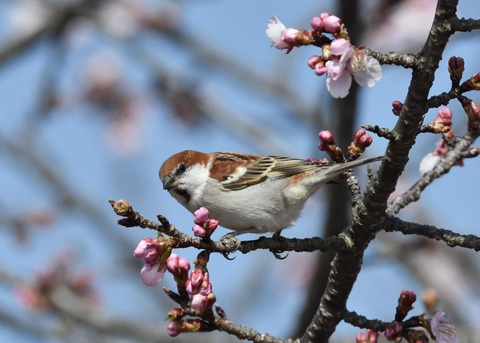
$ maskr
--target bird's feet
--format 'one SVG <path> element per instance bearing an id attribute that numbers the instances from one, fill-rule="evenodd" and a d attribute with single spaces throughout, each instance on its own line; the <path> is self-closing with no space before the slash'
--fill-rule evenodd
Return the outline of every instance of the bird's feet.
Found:
<path id="1" fill-rule="evenodd" d="M 280 255 L 283 254 L 285 251 L 278 249 L 276 249 L 272 248 L 268 250 L 272 253 L 276 259 L 283 260 L 287 258 L 288 257 L 288 253 L 287 252 L 284 256 Z M 273 233 L 272 238 L 274 241 L 281 242 L 287 240 L 282 236 L 281 235 L 281 231 L 283 230 L 280 230 Z"/>
<path id="2" fill-rule="evenodd" d="M 239 248 L 241 244 L 241 242 L 237 237 L 236 239 L 237 233 L 235 232 L 230 232 L 221 237 L 219 241 L 220 244 L 225 247 L 225 249 L 229 251 L 227 252 L 222 253 L 222 254 L 225 258 L 229 260 L 233 260 L 235 257 L 231 258 L 229 255 L 234 252 L 236 252 Z"/>

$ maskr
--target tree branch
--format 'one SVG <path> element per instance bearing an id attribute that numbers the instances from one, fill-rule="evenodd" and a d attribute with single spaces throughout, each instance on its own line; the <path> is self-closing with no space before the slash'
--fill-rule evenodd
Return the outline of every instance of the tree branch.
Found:
<path id="1" fill-rule="evenodd" d="M 402 220 L 398 218 L 387 218 L 384 223 L 383 230 L 387 232 L 400 232 L 406 235 L 418 235 L 444 242 L 451 247 L 461 247 L 478 251 L 480 251 L 480 237 L 471 234 L 469 235 L 464 235 L 445 229 L 438 228 L 432 225 L 427 225 L 408 222 Z"/>

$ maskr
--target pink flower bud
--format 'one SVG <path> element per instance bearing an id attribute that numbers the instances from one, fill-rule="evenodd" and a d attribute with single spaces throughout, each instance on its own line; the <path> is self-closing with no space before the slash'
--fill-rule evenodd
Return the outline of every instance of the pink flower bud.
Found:
<path id="1" fill-rule="evenodd" d="M 174 275 L 187 273 L 190 269 L 190 263 L 186 258 L 182 257 L 180 257 L 176 254 L 171 254 L 169 258 L 167 260 L 167 267 L 168 271 Z"/>
<path id="2" fill-rule="evenodd" d="M 200 321 L 196 319 L 189 319 L 185 320 L 175 320 L 171 322 L 170 323 L 167 328 L 168 332 L 169 335 L 173 337 L 176 336 L 181 333 L 190 332 L 197 332 L 201 330 L 202 325 Z"/>
<path id="3" fill-rule="evenodd" d="M 480 90 L 480 72 L 478 72 L 473 75 L 472 76 L 469 80 L 464 83 L 464 86 L 469 90 Z"/>
<path id="4" fill-rule="evenodd" d="M 363 129 L 359 129 L 355 134 L 354 138 L 354 142 L 361 148 L 363 148 L 363 151 L 366 147 L 370 146 L 373 140 L 371 136 Z"/>
<path id="5" fill-rule="evenodd" d="M 209 273 L 207 272 L 206 271 L 203 275 L 203 279 L 200 285 L 200 288 L 199 293 L 205 295 L 206 295 L 212 292 L 212 285 L 209 280 Z"/>
<path id="6" fill-rule="evenodd" d="M 189 278 L 186 283 L 186 290 L 189 295 L 199 294 L 203 280 L 203 272 L 200 268 L 195 268 L 191 273 Z"/>
<path id="7" fill-rule="evenodd" d="M 318 63 L 317 64 L 315 67 L 315 74 L 319 76 L 320 76 L 324 75 L 327 71 L 327 69 L 324 62 L 322 61 Z"/>
<path id="8" fill-rule="evenodd" d="M 397 100 L 396 100 L 392 102 L 392 112 L 396 115 L 398 116 L 400 113 L 403 107 L 403 103 Z"/>
<path id="9" fill-rule="evenodd" d="M 317 31 L 322 32 L 324 28 L 323 19 L 318 16 L 314 17 L 313 17 L 310 23 L 312 28 Z"/>
<path id="10" fill-rule="evenodd" d="M 160 263 L 164 264 L 170 255 L 171 249 L 170 242 L 165 240 L 156 239 L 146 245 L 143 255 L 146 264 L 153 264 Z"/>
<path id="11" fill-rule="evenodd" d="M 292 28 L 286 28 L 284 32 L 283 33 L 282 40 L 286 43 L 291 44 L 295 44 L 297 41 L 297 35 L 300 31 L 300 30 Z"/>
<path id="12" fill-rule="evenodd" d="M 152 242 L 152 239 L 150 238 L 144 238 L 146 239 L 142 239 L 138 244 L 133 253 L 134 257 L 138 258 L 142 258 L 144 256 L 144 252 L 148 244 Z"/>
<path id="13" fill-rule="evenodd" d="M 321 62 L 323 62 L 323 58 L 322 57 L 317 55 L 312 55 L 308 60 L 308 65 L 311 69 L 315 69 L 316 65 Z"/>
<path id="14" fill-rule="evenodd" d="M 319 138 L 323 143 L 328 144 L 335 144 L 333 135 L 330 131 L 326 130 L 323 130 L 319 132 Z"/>
<path id="15" fill-rule="evenodd" d="M 179 320 L 173 320 L 175 321 L 171 321 L 168 326 L 167 329 L 168 334 L 172 337 L 174 337 L 183 332 L 183 324 L 182 326 L 183 321 Z"/>
<path id="16" fill-rule="evenodd" d="M 463 97 L 459 99 L 461 101 L 463 108 L 467 115 L 469 120 L 469 127 L 473 129 L 479 128 L 480 126 L 480 107 L 474 101 L 469 99 L 465 97 Z"/>
<path id="17" fill-rule="evenodd" d="M 179 288 L 186 288 L 186 282 L 188 279 L 188 272 L 190 268 L 190 262 L 185 258 L 181 258 L 176 254 L 172 254 L 167 260 L 166 265 L 168 271 L 173 274 L 175 280 Z"/>
<path id="18" fill-rule="evenodd" d="M 197 294 L 191 297 L 191 303 L 190 307 L 195 310 L 200 312 L 203 313 L 211 309 L 212 306 L 216 299 L 214 293 L 210 293 L 207 295 Z"/>
<path id="19" fill-rule="evenodd" d="M 472 89 L 476 90 L 480 90 L 480 72 L 478 72 L 473 75 L 472 76 L 469 81 L 472 87 Z"/>
<path id="20" fill-rule="evenodd" d="M 190 264 L 189 261 L 185 258 L 180 257 L 176 254 L 172 253 L 170 256 L 167 260 L 167 261 L 166 265 L 168 270 L 173 274 L 177 273 L 180 270 L 185 271 L 186 269 L 187 273 L 190 268 Z"/>
<path id="21" fill-rule="evenodd" d="M 313 42 L 313 38 L 310 32 L 307 31 L 303 29 L 286 28 L 281 39 L 281 40 L 292 47 L 306 45 L 310 44 Z"/>
<path id="22" fill-rule="evenodd" d="M 450 109 L 448 108 L 440 108 L 437 115 L 434 120 L 431 124 L 431 127 L 435 133 L 446 133 L 450 131 L 451 130 L 452 120 L 452 113 Z"/>
<path id="23" fill-rule="evenodd" d="M 402 337 L 402 335 L 403 327 L 401 323 L 397 321 L 394 322 L 389 324 L 386 328 L 384 334 L 387 339 L 387 340 L 392 341 L 403 338 Z"/>
<path id="24" fill-rule="evenodd" d="M 413 310 L 413 304 L 416 300 L 416 295 L 413 291 L 407 290 L 403 290 L 400 295 L 400 296 L 398 300 L 398 304 L 396 310 L 395 320 L 397 321 L 401 321 L 405 318 L 409 311 Z"/>
<path id="25" fill-rule="evenodd" d="M 356 343 L 368 343 L 368 338 L 367 334 L 363 331 L 361 331 L 357 334 L 356 339 Z"/>
<path id="26" fill-rule="evenodd" d="M 325 32 L 332 33 L 337 33 L 340 31 L 342 23 L 341 19 L 333 15 L 331 15 L 323 19 L 324 29 Z"/>
<path id="27" fill-rule="evenodd" d="M 218 226 L 218 220 L 214 219 L 209 219 L 204 225 L 204 226 L 207 230 L 211 231 L 215 230 Z"/>
<path id="28" fill-rule="evenodd" d="M 444 125 L 451 126 L 452 122 L 452 113 L 450 109 L 445 107 L 440 109 L 439 110 L 435 120 L 437 120 L 441 121 Z"/>
<path id="29" fill-rule="evenodd" d="M 201 238 L 206 238 L 208 236 L 207 231 L 208 230 L 205 230 L 203 226 L 197 225 L 196 225 L 192 227 L 192 230 L 195 236 Z"/>
<path id="30" fill-rule="evenodd" d="M 322 12 L 319 17 L 323 20 L 324 19 L 330 16 L 331 16 L 331 14 L 327 12 Z"/>
<path id="31" fill-rule="evenodd" d="M 370 329 L 367 330 L 368 334 L 368 343 L 377 343 L 380 333 L 372 330 Z"/>
<path id="32" fill-rule="evenodd" d="M 198 225 L 202 225 L 208 220 L 210 215 L 209 211 L 205 207 L 201 207 L 201 208 L 194 212 L 194 223 Z"/>

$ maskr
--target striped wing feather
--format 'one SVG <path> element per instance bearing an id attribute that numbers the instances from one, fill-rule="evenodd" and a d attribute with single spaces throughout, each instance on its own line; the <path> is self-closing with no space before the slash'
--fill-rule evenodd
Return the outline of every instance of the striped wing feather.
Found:
<path id="1" fill-rule="evenodd" d="M 238 179 L 227 180 L 222 183 L 225 188 L 229 190 L 236 190 L 243 189 L 261 182 L 268 178 L 273 179 L 283 178 L 295 175 L 307 171 L 318 169 L 318 165 L 305 160 L 285 157 L 271 156 L 262 157 L 262 158 L 246 169 L 245 173 L 237 178 Z"/>

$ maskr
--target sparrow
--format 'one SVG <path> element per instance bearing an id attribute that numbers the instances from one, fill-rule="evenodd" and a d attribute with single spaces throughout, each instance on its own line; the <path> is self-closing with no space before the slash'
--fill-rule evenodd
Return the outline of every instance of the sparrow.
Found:
<path id="1" fill-rule="evenodd" d="M 219 221 L 219 225 L 235 231 L 234 235 L 245 233 L 255 233 L 278 232 L 293 225 L 299 216 L 307 200 L 324 185 L 348 170 L 361 165 L 381 160 L 382 156 L 342 163 L 332 163 L 326 164 L 295 158 L 275 156 L 261 156 L 250 154 L 231 152 L 219 152 L 205 153 L 192 150 L 186 150 L 169 157 L 160 168 L 159 176 L 165 190 L 189 211 L 193 213 L 201 207 L 207 208 L 211 216 Z"/>

